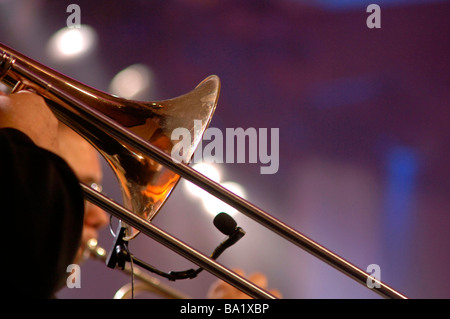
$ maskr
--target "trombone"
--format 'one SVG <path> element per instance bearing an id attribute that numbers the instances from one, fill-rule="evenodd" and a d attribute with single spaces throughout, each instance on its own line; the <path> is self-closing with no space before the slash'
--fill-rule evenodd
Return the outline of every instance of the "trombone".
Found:
<path id="1" fill-rule="evenodd" d="M 187 165 L 204 131 L 210 122 L 216 106 L 220 88 L 220 82 L 218 76 L 210 76 L 204 80 L 192 91 L 184 95 L 168 100 L 153 102 L 130 101 L 101 92 L 59 73 L 0 43 L 0 80 L 12 89 L 12 93 L 21 89 L 31 89 L 42 96 L 58 118 L 90 142 L 105 158 L 115 172 L 122 190 L 124 205 L 120 205 L 89 187 L 81 184 L 86 199 L 92 202 L 125 223 L 127 230 L 124 239 L 129 241 L 141 232 L 152 238 L 245 293 L 254 298 L 275 298 L 274 296 L 152 224 L 151 221 L 162 206 L 181 177 L 186 179 L 234 208 L 265 227 L 365 286 L 369 280 L 377 284 L 373 291 L 385 298 L 406 299 L 407 297 L 274 217 L 191 168 Z M 170 133 L 179 126 L 196 133 L 190 149 L 183 154 L 183 161 L 174 161 L 170 155 L 174 147 Z M 202 125 L 200 129 L 192 126 L 193 120 L 201 120 Z"/>
<path id="2" fill-rule="evenodd" d="M 133 297 L 135 293 L 144 292 L 150 292 L 168 299 L 192 299 L 189 295 L 179 291 L 172 287 L 166 285 L 156 278 L 149 275 L 143 272 L 138 268 L 124 268 L 123 271 L 127 274 L 131 275 L 140 281 L 137 283 L 128 283 L 121 287 L 114 295 L 113 299 L 128 299 Z M 90 239 L 87 244 L 85 255 L 90 258 L 101 261 L 105 263 L 107 262 L 107 251 L 98 245 L 98 241 L 95 239 Z"/>

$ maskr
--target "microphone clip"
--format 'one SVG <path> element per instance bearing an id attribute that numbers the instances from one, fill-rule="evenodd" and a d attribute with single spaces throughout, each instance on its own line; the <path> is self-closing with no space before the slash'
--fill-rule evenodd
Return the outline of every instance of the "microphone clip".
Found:
<path id="1" fill-rule="evenodd" d="M 118 228 L 116 234 L 115 240 L 107 258 L 106 263 L 108 267 L 113 269 L 117 266 L 124 270 L 126 262 L 130 262 L 131 258 L 128 252 L 128 242 L 123 240 L 124 236 L 125 236 L 126 228 L 121 225 L 121 222 Z"/>
<path id="2" fill-rule="evenodd" d="M 136 257 L 129 253 L 128 246 L 128 242 L 123 239 L 125 235 L 126 228 L 119 224 L 114 242 L 106 261 L 107 266 L 113 269 L 117 266 L 121 268 L 122 270 L 125 269 L 126 262 L 133 262 L 151 272 L 155 273 L 172 281 L 183 279 L 191 279 L 196 277 L 203 269 L 203 268 L 185 270 L 186 271 L 172 271 L 168 273 L 163 272 Z M 217 259 L 225 250 L 233 245 L 243 237 L 246 233 L 241 227 L 237 227 L 236 222 L 228 215 L 224 213 L 220 213 L 216 217 L 214 221 L 215 226 L 223 233 L 227 236 L 216 248 L 210 256 L 211 259 Z"/>

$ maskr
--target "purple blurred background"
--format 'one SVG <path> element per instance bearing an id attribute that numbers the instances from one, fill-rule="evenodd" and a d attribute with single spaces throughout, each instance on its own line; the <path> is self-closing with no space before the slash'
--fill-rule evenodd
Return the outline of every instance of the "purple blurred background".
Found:
<path id="1" fill-rule="evenodd" d="M 220 128 L 280 128 L 280 170 L 274 175 L 260 175 L 260 164 L 218 164 L 228 180 L 238 182 L 245 188 L 248 200 L 364 270 L 371 263 L 381 267 L 381 280 L 412 298 L 449 298 L 450 226 L 449 166 L 450 65 L 449 61 L 450 1 L 374 1 L 381 6 L 381 29 L 369 29 L 366 25 L 367 1 L 219 1 L 215 0 L 181 1 L 15 1 L 1 0 L 0 5 L 0 36 L 1 42 L 84 83 L 105 91 L 115 74 L 131 64 L 142 63 L 152 70 L 154 85 L 145 98 L 151 100 L 170 98 L 186 93 L 209 74 L 218 74 L 222 84 L 218 107 L 210 126 Z M 218 260 L 229 268 L 239 267 L 248 272 L 261 271 L 268 276 L 270 286 L 281 290 L 285 298 L 380 298 L 376 294 L 243 216 L 237 215 L 236 220 L 247 232 L 246 237 Z M 208 255 L 224 237 L 212 225 L 212 217 L 179 186 L 153 223 Z M 84 59 L 64 63 L 51 60 L 45 48 L 50 37 L 66 25 L 67 7 L 72 2 L 81 7 L 81 23 L 91 26 L 96 32 L 98 41 L 95 51 Z M 131 281 L 128 276 L 106 267 L 97 261 L 87 261 L 82 268 L 81 289 L 62 289 L 59 298 L 111 298 L 120 286 Z M 141 235 L 129 245 L 135 254 L 164 270 L 181 270 L 196 266 Z M 197 298 L 204 298 L 214 277 L 205 271 L 197 279 L 169 284 Z M 112 197 L 121 199 L 114 178 L 106 167 L 104 191 Z M 100 244 L 109 249 L 113 239 L 108 228 L 101 233 Z"/>

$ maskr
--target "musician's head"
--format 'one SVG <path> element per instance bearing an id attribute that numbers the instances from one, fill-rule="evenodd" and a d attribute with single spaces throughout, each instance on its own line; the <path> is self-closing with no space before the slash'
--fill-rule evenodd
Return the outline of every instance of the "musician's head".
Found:
<path id="1" fill-rule="evenodd" d="M 80 181 L 88 185 L 101 185 L 102 179 L 102 169 L 98 152 L 84 139 L 62 123 L 59 127 L 58 140 L 59 155 L 66 161 L 76 174 Z M 109 220 L 106 213 L 98 207 L 85 200 L 85 214 L 84 219 L 81 245 L 76 258 L 75 263 L 81 263 L 83 260 L 83 254 L 87 241 L 92 238 L 98 238 L 98 231 L 107 224 Z"/>

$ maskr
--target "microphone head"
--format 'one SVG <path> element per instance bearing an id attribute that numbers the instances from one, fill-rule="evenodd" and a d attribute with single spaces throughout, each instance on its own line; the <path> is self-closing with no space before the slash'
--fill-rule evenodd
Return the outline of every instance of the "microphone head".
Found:
<path id="1" fill-rule="evenodd" d="M 213 222 L 217 229 L 227 236 L 231 235 L 236 229 L 237 225 L 236 221 L 230 216 L 227 214 L 222 212 L 218 214 L 215 217 Z"/>

